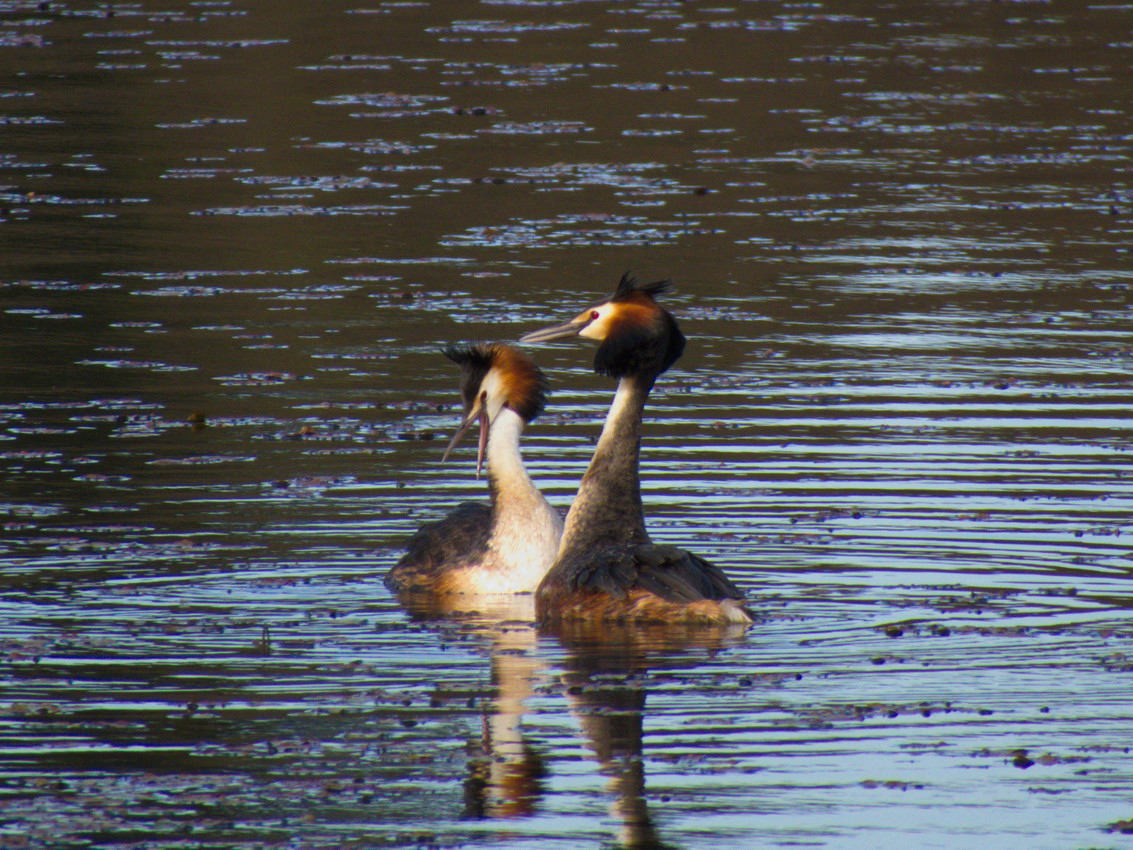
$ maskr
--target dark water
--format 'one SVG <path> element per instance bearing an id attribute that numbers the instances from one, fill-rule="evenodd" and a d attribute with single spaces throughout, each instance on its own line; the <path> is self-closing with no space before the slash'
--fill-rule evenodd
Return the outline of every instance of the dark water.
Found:
<path id="1" fill-rule="evenodd" d="M 1132 473 L 1130 447 L 1133 5 L 1059 2 L 709 3 L 656 0 L 310 3 L 259 0 L 92 3 L 0 1 L 0 447 L 3 542 L 0 554 L 0 845 L 7 847 L 771 847 L 1122 847 L 1133 825 Z M 685 358 L 656 388 L 645 439 L 644 494 L 654 536 L 716 560 L 748 591 L 761 620 L 746 637 L 631 630 L 602 636 L 537 634 L 522 607 L 468 620 L 420 620 L 400 609 L 379 581 L 408 533 L 462 499 L 482 495 L 469 450 L 443 466 L 438 455 L 458 416 L 454 369 L 436 350 L 448 341 L 517 337 L 606 295 L 623 271 L 676 281 L 669 303 L 692 340 Z M 527 438 L 528 466 L 555 503 L 568 505 L 613 388 L 588 370 L 591 351 L 566 345 L 535 352 L 553 380 L 553 406 Z"/>

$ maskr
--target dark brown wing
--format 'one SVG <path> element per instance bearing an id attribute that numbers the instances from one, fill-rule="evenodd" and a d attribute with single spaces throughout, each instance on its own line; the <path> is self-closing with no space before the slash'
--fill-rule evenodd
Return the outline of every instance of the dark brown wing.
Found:
<path id="1" fill-rule="evenodd" d="M 687 603 L 703 600 L 744 599 L 743 593 L 718 568 L 696 555 L 680 548 L 649 543 L 624 548 L 610 547 L 595 552 L 572 571 L 574 589 L 603 591 L 617 598 L 623 598 L 633 589 L 646 590 L 670 602 Z"/>
<path id="2" fill-rule="evenodd" d="M 393 590 L 433 590 L 442 575 L 455 567 L 472 565 L 480 561 L 487 549 L 491 528 L 491 512 L 488 504 L 469 502 L 458 505 L 446 518 L 425 524 L 406 542 L 406 553 L 385 577 L 385 584 Z"/>

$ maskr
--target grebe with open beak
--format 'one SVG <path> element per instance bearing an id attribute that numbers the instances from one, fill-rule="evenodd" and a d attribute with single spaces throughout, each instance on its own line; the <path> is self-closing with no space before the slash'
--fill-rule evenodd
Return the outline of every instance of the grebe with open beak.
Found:
<path id="1" fill-rule="evenodd" d="M 490 504 L 464 502 L 443 519 L 423 525 L 407 543 L 407 552 L 385 577 L 386 584 L 395 591 L 441 594 L 513 594 L 534 592 L 555 558 L 564 525 L 559 515 L 538 490 L 523 465 L 519 444 L 525 425 L 541 414 L 548 393 L 545 378 L 529 356 L 509 344 L 483 344 L 445 349 L 444 354 L 460 366 L 464 419 L 441 459 L 446 459 L 474 423 L 481 425 L 476 475 L 487 462 Z"/>

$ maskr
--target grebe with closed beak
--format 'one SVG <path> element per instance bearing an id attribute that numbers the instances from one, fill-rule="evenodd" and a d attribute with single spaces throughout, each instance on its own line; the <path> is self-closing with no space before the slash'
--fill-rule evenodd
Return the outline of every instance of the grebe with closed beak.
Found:
<path id="1" fill-rule="evenodd" d="M 619 381 L 595 451 L 569 511 L 557 557 L 536 591 L 536 609 L 539 620 L 628 620 L 720 624 L 751 624 L 752 616 L 742 607 L 743 594 L 717 567 L 680 547 L 654 544 L 646 532 L 639 480 L 639 460 L 643 409 L 653 384 L 684 352 L 685 339 L 672 315 L 656 303 L 655 297 L 668 288 L 668 280 L 641 285 L 627 274 L 621 280 L 613 296 L 564 324 L 529 333 L 519 340 L 528 343 L 580 336 L 599 342 L 593 369 Z"/>

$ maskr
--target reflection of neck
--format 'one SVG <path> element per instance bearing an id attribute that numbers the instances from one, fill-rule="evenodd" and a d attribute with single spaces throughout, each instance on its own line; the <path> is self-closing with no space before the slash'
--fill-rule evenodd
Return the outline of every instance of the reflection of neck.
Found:
<path id="1" fill-rule="evenodd" d="M 640 376 L 631 375 L 621 379 L 593 456 L 567 517 L 560 555 L 575 547 L 591 547 L 604 544 L 645 543 L 649 539 L 645 529 L 639 477 L 639 462 L 642 415 L 652 381 Z"/>
<path id="2" fill-rule="evenodd" d="M 593 689 L 593 695 L 576 697 L 572 702 L 588 744 L 593 751 L 603 773 L 608 779 L 607 789 L 611 793 L 610 812 L 620 825 L 618 846 L 629 848 L 656 848 L 661 846 L 652 823 L 645 797 L 645 772 L 643 754 L 643 716 L 645 704 L 645 691 L 639 688 L 610 686 L 606 682 L 603 687 Z"/>
<path id="3" fill-rule="evenodd" d="M 492 678 L 497 690 L 490 716 L 485 718 L 485 753 L 489 758 L 486 807 L 488 815 L 494 817 L 514 817 L 532 814 L 539 795 L 539 779 L 542 772 L 541 761 L 525 742 L 522 729 L 523 712 L 541 668 L 541 663 L 530 656 L 535 644 L 535 632 L 530 628 L 501 629 L 492 651 Z"/>

